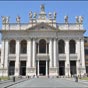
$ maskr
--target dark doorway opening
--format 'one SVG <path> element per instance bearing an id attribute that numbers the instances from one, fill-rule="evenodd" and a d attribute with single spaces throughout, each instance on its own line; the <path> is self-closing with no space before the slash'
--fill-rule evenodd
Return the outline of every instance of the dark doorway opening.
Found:
<path id="1" fill-rule="evenodd" d="M 39 61 L 39 73 L 42 77 L 42 75 L 46 75 L 46 61 Z"/>
<path id="2" fill-rule="evenodd" d="M 76 61 L 70 61 L 70 71 L 71 75 L 77 74 L 76 73 Z"/>
<path id="3" fill-rule="evenodd" d="M 59 61 L 59 73 L 60 77 L 61 75 L 65 75 L 65 61 Z"/>
<path id="4" fill-rule="evenodd" d="M 25 76 L 26 74 L 26 61 L 21 61 L 20 64 L 20 75 Z"/>
<path id="5" fill-rule="evenodd" d="M 8 71 L 9 74 L 7 75 L 14 75 L 15 71 L 15 61 L 10 61 L 9 64 L 9 73 Z"/>
<path id="6" fill-rule="evenodd" d="M 88 66 L 86 66 L 86 72 L 88 75 Z"/>

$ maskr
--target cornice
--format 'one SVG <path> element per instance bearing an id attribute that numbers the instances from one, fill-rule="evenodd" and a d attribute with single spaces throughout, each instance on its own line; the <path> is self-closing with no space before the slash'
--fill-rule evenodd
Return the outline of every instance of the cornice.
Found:
<path id="1" fill-rule="evenodd" d="M 0 30 L 0 33 L 7 32 L 85 32 L 87 30 L 61 30 L 57 29 L 59 30 Z"/>

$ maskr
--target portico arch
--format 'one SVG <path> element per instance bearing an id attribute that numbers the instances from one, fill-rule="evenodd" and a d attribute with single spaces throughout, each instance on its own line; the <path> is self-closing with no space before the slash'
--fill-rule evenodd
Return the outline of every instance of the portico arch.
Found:
<path id="1" fill-rule="evenodd" d="M 20 53 L 22 54 L 26 54 L 27 52 L 27 41 L 26 40 L 22 40 L 20 43 Z"/>
<path id="2" fill-rule="evenodd" d="M 65 51 L 65 45 L 64 40 L 60 39 L 62 40 L 59 40 L 58 45 L 58 53 L 62 54 L 63 53 L 64 55 Z"/>
<path id="3" fill-rule="evenodd" d="M 75 44 L 75 40 L 70 40 L 69 45 L 69 51 L 71 54 L 75 54 L 75 50 L 76 48 Z"/>
<path id="4" fill-rule="evenodd" d="M 16 42 L 15 40 L 11 40 L 9 43 L 9 53 L 11 54 L 15 54 Z"/>

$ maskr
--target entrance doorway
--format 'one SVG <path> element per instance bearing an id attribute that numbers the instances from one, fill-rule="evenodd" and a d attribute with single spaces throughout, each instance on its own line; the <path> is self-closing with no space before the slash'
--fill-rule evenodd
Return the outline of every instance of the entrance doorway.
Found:
<path id="1" fill-rule="evenodd" d="M 46 61 L 39 61 L 39 72 L 40 76 L 44 75 L 42 76 L 46 75 Z"/>
<path id="2" fill-rule="evenodd" d="M 65 61 L 59 61 L 59 74 L 60 76 L 65 75 Z"/>
<path id="3" fill-rule="evenodd" d="M 26 61 L 21 61 L 20 64 L 20 75 L 25 76 L 26 74 Z"/>
<path id="4" fill-rule="evenodd" d="M 9 72 L 8 70 L 9 75 L 14 75 L 15 71 L 15 61 L 10 61 L 9 64 Z"/>
<path id="5" fill-rule="evenodd" d="M 70 71 L 71 75 L 77 74 L 76 73 L 76 61 L 70 61 Z"/>

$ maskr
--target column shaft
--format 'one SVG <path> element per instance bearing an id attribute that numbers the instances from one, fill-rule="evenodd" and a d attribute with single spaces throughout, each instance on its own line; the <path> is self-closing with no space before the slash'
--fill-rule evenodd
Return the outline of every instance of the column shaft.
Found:
<path id="1" fill-rule="evenodd" d="M 2 43 L 1 52 L 1 63 L 0 68 L 1 68 L 0 72 L 0 76 L 3 76 L 4 62 L 5 56 L 5 40 L 1 40 L 3 41 L 0 43 Z"/>
<path id="2" fill-rule="evenodd" d="M 46 44 L 46 55 L 47 53 L 47 42 Z"/>
<path id="3" fill-rule="evenodd" d="M 57 64 L 57 42 L 55 38 L 54 40 L 54 66 L 55 68 L 57 66 L 56 62 Z"/>
<path id="4" fill-rule="evenodd" d="M 6 40 L 5 43 L 5 58 L 4 67 L 6 71 L 4 72 L 6 72 L 5 75 L 6 76 L 8 76 L 8 40 Z"/>
<path id="5" fill-rule="evenodd" d="M 70 76 L 70 66 L 69 53 L 69 41 L 67 39 L 65 42 L 65 52 L 66 56 L 65 67 L 65 74 L 66 76 Z"/>
<path id="6" fill-rule="evenodd" d="M 2 44 L 1 51 L 1 67 L 2 69 L 4 65 L 4 61 L 5 51 L 5 42 L 6 41 L 2 40 Z"/>
<path id="7" fill-rule="evenodd" d="M 53 48 L 52 43 L 52 39 L 50 39 L 49 46 L 49 51 L 50 63 L 50 67 L 52 67 L 52 58 L 53 56 L 52 53 L 53 55 L 52 50 Z"/>
<path id="8" fill-rule="evenodd" d="M 20 66 L 19 67 L 20 64 L 20 59 L 19 61 L 20 54 L 19 56 L 20 52 L 20 44 L 19 40 L 16 40 L 16 55 L 15 68 L 15 76 L 19 76 L 20 68 L 19 70 Z"/>
<path id="9" fill-rule="evenodd" d="M 39 42 L 38 44 L 38 55 L 39 53 Z"/>
<path id="10" fill-rule="evenodd" d="M 8 66 L 8 40 L 6 40 L 5 43 L 5 64 L 4 66 L 7 70 Z"/>
<path id="11" fill-rule="evenodd" d="M 38 77 L 39 75 L 39 60 L 37 61 L 38 63 L 38 68 L 37 66 L 38 70 L 37 73 L 38 71 Z"/>
<path id="12" fill-rule="evenodd" d="M 29 72 L 29 68 L 31 68 L 31 40 L 30 38 L 27 42 L 27 75 L 30 75 L 28 74 Z"/>
<path id="13" fill-rule="evenodd" d="M 79 63 L 80 59 L 80 54 L 81 56 L 80 51 L 80 40 L 76 40 L 76 50 L 77 58 L 76 65 L 77 71 L 77 75 L 80 75 L 79 71 L 80 65 L 80 61 Z"/>
<path id="14" fill-rule="evenodd" d="M 48 61 L 46 59 L 46 76 L 48 76 Z"/>
<path id="15" fill-rule="evenodd" d="M 32 67 L 36 68 L 35 67 L 35 62 L 36 52 L 36 48 L 35 39 L 33 39 L 33 62 Z"/>
<path id="16" fill-rule="evenodd" d="M 85 72 L 86 74 L 85 65 L 85 61 L 84 48 L 84 41 L 85 40 L 81 39 L 81 58 L 82 70 L 81 68 L 82 72 L 82 74 L 83 76 Z"/>

